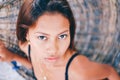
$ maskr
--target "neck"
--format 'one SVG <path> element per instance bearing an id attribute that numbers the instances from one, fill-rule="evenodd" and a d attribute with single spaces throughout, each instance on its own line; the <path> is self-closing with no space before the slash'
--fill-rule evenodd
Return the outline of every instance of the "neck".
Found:
<path id="1" fill-rule="evenodd" d="M 34 72 L 38 80 L 48 80 L 44 78 L 47 78 L 49 77 L 49 80 L 52 74 L 50 73 L 54 73 L 58 70 L 63 70 L 63 73 L 65 71 L 65 67 L 67 62 L 68 62 L 69 58 L 71 57 L 74 52 L 75 51 L 68 51 L 66 52 L 67 56 L 66 54 L 65 57 L 59 60 L 60 61 L 56 63 L 58 64 L 52 65 L 46 65 L 46 64 L 34 61 L 32 61 L 34 70 Z"/>

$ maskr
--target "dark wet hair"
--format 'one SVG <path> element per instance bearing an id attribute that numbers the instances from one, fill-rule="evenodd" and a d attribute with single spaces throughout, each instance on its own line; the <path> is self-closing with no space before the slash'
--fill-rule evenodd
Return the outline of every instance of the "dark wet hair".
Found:
<path id="1" fill-rule="evenodd" d="M 75 48 L 74 47 L 73 41 L 74 43 L 75 27 L 76 27 L 74 17 L 71 9 L 67 1 L 65 0 L 25 0 L 25 1 L 22 6 L 19 13 L 17 23 L 16 27 L 17 25 L 16 31 L 18 32 L 16 32 L 18 40 L 22 42 L 23 43 L 27 41 L 26 38 L 26 34 L 29 28 L 30 27 L 35 24 L 35 23 L 39 17 L 43 15 L 43 14 L 47 12 L 50 13 L 56 13 L 56 12 L 61 14 L 69 20 L 70 24 L 70 33 L 71 39 L 69 48 L 71 49 Z"/>

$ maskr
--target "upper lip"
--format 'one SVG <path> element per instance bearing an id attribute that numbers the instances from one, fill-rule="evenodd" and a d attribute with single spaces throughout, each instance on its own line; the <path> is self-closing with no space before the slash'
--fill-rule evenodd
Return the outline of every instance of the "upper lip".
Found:
<path id="1" fill-rule="evenodd" d="M 45 59 L 54 60 L 58 58 L 59 57 L 48 57 Z"/>

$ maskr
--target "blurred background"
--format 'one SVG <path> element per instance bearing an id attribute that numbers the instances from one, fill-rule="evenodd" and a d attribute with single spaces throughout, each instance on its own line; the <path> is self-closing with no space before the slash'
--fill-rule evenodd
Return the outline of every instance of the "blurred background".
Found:
<path id="1" fill-rule="evenodd" d="M 85 55 L 90 59 L 97 62 L 101 63 L 105 63 L 110 65 L 114 67 L 120 75 L 120 25 L 120 0 L 68 0 L 69 3 L 72 8 L 75 17 L 77 28 L 76 26 L 75 45 L 76 47 L 81 54 Z M 19 53 L 19 55 L 24 56 L 25 56 L 20 50 L 17 44 L 16 31 L 15 33 L 16 27 L 16 22 L 19 10 L 24 0 L 0 0 L 0 39 L 4 41 L 9 50 L 10 50 L 16 53 Z M 11 64 L 5 63 L 0 63 L 0 80 L 33 80 L 31 77 L 32 77 L 31 72 L 32 71 L 28 70 L 20 64 L 19 65 L 21 66 L 16 68 L 15 65 L 19 63 L 12 62 Z M 15 74 L 13 77 L 13 73 Z M 18 76 L 17 77 L 17 78 L 14 77 Z"/>

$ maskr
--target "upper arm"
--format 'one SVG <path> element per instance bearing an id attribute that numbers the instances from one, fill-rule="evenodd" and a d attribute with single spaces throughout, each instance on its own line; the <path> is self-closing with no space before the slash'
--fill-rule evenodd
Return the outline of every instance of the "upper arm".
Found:
<path id="1" fill-rule="evenodd" d="M 112 66 L 105 64 L 93 63 L 94 66 L 93 66 L 96 70 L 95 71 L 95 72 L 100 73 L 102 73 L 98 75 L 100 78 L 101 79 L 109 78 L 107 79 L 112 80 L 120 80 L 120 78 L 117 72 Z M 95 67 L 96 65 L 96 68 Z"/>
<path id="2" fill-rule="evenodd" d="M 110 71 L 110 75 L 108 77 L 109 80 L 120 80 L 120 78 L 117 72 L 113 67 L 109 66 L 108 67 Z"/>
<path id="3" fill-rule="evenodd" d="M 96 79 L 96 80 L 99 79 L 103 79 L 108 78 L 110 80 L 120 80 L 120 78 L 116 70 L 111 66 L 106 64 L 102 64 L 94 62 L 87 60 L 86 66 L 89 66 L 85 68 L 87 69 L 85 71 L 86 73 L 84 74 L 87 74 L 89 78 Z"/>
<path id="4" fill-rule="evenodd" d="M 98 63 L 92 62 L 90 63 L 93 64 L 95 74 L 96 73 L 100 73 L 101 74 L 98 74 L 98 78 L 99 76 L 101 80 L 102 79 L 108 78 L 110 80 L 120 80 L 120 78 L 116 70 L 111 66 L 107 64 L 102 64 Z"/>

